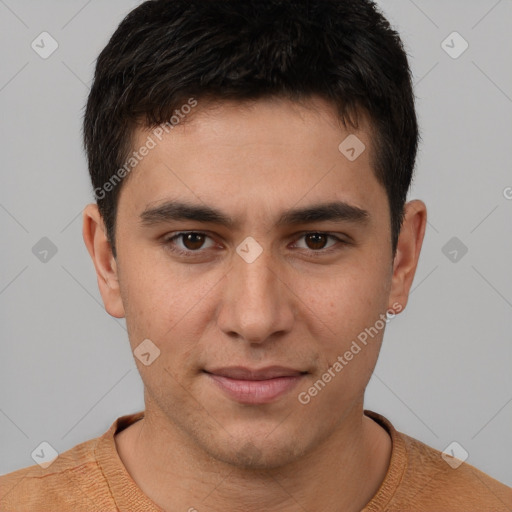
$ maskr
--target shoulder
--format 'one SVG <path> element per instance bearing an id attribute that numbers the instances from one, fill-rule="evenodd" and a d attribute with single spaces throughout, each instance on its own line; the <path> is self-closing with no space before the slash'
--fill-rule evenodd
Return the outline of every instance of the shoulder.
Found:
<path id="1" fill-rule="evenodd" d="M 131 504 L 136 500 L 135 507 L 139 510 L 149 510 L 148 501 L 137 495 L 137 488 L 126 472 L 118 456 L 114 438 L 115 434 L 144 416 L 144 410 L 117 418 L 103 435 L 79 444 L 60 454 L 48 465 L 34 465 L 14 471 L 0 477 L 0 510 L 8 512 L 40 512 L 71 511 L 76 512 L 98 510 L 104 511 L 119 510 L 113 493 L 117 492 L 121 499 Z"/>
<path id="2" fill-rule="evenodd" d="M 69 509 L 65 507 L 84 506 L 74 510 L 87 510 L 87 504 L 90 510 L 91 502 L 89 496 L 92 485 L 97 490 L 102 477 L 101 470 L 96 460 L 94 452 L 100 437 L 82 443 L 59 455 L 46 469 L 36 464 L 0 476 L 0 511 L 36 511 L 40 512 Z"/>
<path id="3" fill-rule="evenodd" d="M 469 511 L 506 512 L 512 511 L 512 489 L 471 465 L 449 456 L 422 442 L 396 430 L 388 419 L 377 413 L 370 411 L 364 413 L 382 426 L 390 435 L 392 442 L 392 452 L 387 474 L 377 493 L 364 510 L 364 512 L 388 511 L 397 512 L 414 510 L 416 512 L 465 512 Z"/>
<path id="4" fill-rule="evenodd" d="M 404 442 L 407 454 L 407 462 L 402 483 L 396 496 L 405 503 L 414 503 L 417 510 L 440 510 L 463 511 L 471 510 L 494 511 L 512 511 L 512 489 L 471 465 L 449 456 L 403 433 L 399 433 Z"/>

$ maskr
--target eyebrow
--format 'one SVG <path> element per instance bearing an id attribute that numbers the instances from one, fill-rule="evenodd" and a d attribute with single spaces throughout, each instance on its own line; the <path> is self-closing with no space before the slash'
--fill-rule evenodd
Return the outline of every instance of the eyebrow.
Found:
<path id="1" fill-rule="evenodd" d="M 217 209 L 206 205 L 198 205 L 180 201 L 171 200 L 154 207 L 147 208 L 140 214 L 140 221 L 143 226 L 147 227 L 157 224 L 174 221 L 185 220 L 216 224 L 232 229 L 237 224 L 233 218 Z M 279 227 L 290 225 L 295 225 L 326 221 L 346 221 L 359 224 L 366 224 L 370 217 L 369 212 L 358 207 L 342 201 L 311 205 L 306 207 L 290 209 L 282 213 L 276 224 Z"/>

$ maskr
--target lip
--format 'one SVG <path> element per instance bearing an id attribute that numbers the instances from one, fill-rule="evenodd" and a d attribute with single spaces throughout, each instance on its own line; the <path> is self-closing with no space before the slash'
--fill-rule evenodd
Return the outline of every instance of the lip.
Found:
<path id="1" fill-rule="evenodd" d="M 247 404 L 260 404 L 271 403 L 293 389 L 304 376 L 307 372 L 292 369 L 278 366 L 273 366 L 260 369 L 252 369 L 241 367 L 236 367 L 222 368 L 211 370 L 204 370 L 208 377 L 230 398 L 240 403 Z"/>

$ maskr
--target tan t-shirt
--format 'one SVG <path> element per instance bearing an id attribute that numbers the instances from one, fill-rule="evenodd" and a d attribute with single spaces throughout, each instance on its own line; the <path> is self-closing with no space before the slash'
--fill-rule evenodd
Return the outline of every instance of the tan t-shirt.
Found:
<path id="1" fill-rule="evenodd" d="M 129 475 L 116 450 L 114 435 L 145 415 L 143 411 L 118 418 L 104 435 L 80 444 L 63 453 L 46 469 L 36 465 L 21 469 L 0 477 L 0 512 L 82 512 L 108 512 L 112 511 L 135 512 L 163 512 L 139 488 Z M 366 410 L 365 414 L 386 429 L 392 440 L 392 453 L 388 471 L 377 493 L 362 512 L 388 511 L 397 512 L 445 512 L 449 511 L 512 512 L 512 489 L 465 463 L 454 469 L 442 457 L 440 452 L 396 430 L 387 419 L 376 413 Z"/>

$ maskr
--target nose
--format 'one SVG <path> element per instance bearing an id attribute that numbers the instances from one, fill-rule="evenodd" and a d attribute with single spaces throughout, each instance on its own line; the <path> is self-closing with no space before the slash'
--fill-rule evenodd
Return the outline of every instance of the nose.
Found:
<path id="1" fill-rule="evenodd" d="M 252 344 L 261 344 L 270 339 L 290 331 L 294 320 L 294 295 L 287 282 L 285 268 L 273 260 L 269 250 L 264 250 L 255 261 L 248 262 L 238 255 L 234 256 L 234 262 L 230 270 L 226 275 L 222 296 L 222 301 L 217 320 L 219 328 L 229 336 L 238 338 Z"/>

